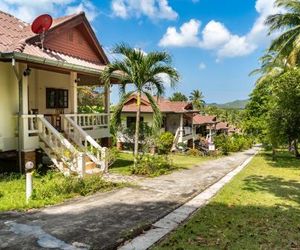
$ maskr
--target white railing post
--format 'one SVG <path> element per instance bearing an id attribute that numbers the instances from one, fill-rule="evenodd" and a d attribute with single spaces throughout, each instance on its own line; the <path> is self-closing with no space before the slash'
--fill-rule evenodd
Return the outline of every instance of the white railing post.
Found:
<path id="1" fill-rule="evenodd" d="M 108 160 L 109 157 L 108 152 L 108 148 L 105 147 L 101 149 L 102 166 L 102 169 L 100 169 L 104 172 L 107 172 L 108 170 L 108 162 L 109 158 Z"/>
<path id="2" fill-rule="evenodd" d="M 85 174 L 85 154 L 80 152 L 79 154 L 78 152 L 77 161 L 77 170 L 79 174 L 80 177 L 83 178 Z"/>

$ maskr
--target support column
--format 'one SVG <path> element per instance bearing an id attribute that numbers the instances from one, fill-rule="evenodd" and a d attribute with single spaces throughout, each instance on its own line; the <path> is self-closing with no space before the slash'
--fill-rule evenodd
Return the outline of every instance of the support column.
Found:
<path id="1" fill-rule="evenodd" d="M 109 128 L 110 114 L 110 86 L 105 86 L 104 95 L 105 95 L 104 98 L 104 107 L 105 113 L 109 114 L 108 115 L 108 119 L 107 124 L 108 122 L 108 126 Z"/>
<path id="2" fill-rule="evenodd" d="M 179 134 L 179 138 L 178 142 L 180 143 L 183 142 L 183 114 L 180 114 L 180 127 Z"/>
<path id="3" fill-rule="evenodd" d="M 70 94 L 69 98 L 71 113 L 76 114 L 77 114 L 78 110 L 78 103 L 77 98 L 78 100 L 77 93 L 77 72 L 71 72 L 70 75 Z"/>
<path id="4" fill-rule="evenodd" d="M 25 64 L 20 66 L 20 71 L 21 79 L 19 83 L 20 84 L 19 89 L 20 93 L 19 94 L 19 103 L 20 101 L 19 108 L 19 113 L 21 121 L 20 124 L 20 135 L 19 135 L 21 142 L 21 151 L 27 151 L 31 149 L 28 148 L 28 119 L 23 118 L 22 116 L 27 115 L 28 115 L 28 101 L 29 103 L 28 94 L 28 76 L 24 76 L 23 73 L 26 68 L 27 68 L 27 64 Z"/>

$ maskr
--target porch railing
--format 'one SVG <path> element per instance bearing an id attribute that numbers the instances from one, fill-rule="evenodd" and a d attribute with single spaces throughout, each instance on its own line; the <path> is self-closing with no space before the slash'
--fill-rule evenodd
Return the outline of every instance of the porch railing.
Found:
<path id="1" fill-rule="evenodd" d="M 43 117 L 37 117 L 37 124 L 39 137 L 43 143 L 39 145 L 42 147 L 42 148 L 51 159 L 54 163 L 63 173 L 67 175 L 73 172 L 77 172 L 79 175 L 83 176 L 85 172 L 85 160 L 84 153 L 79 152 L 66 138 L 62 135 Z"/>
<path id="2" fill-rule="evenodd" d="M 28 136 L 36 136 L 38 132 L 38 119 L 39 117 L 43 117 L 43 115 L 22 115 L 21 117 L 23 121 L 22 123 L 23 125 L 23 131 L 27 133 L 25 134 Z"/>
<path id="3" fill-rule="evenodd" d="M 106 158 L 107 154 L 107 148 L 103 147 L 102 147 L 76 123 L 76 115 L 61 115 L 61 116 L 63 120 L 63 130 L 69 138 L 81 148 L 88 155 L 91 160 L 101 167 L 102 170 L 105 171 L 107 170 L 107 162 Z"/>
<path id="4" fill-rule="evenodd" d="M 64 116 L 69 118 L 71 119 L 79 126 L 83 129 L 86 130 L 91 130 L 101 128 L 108 128 L 109 124 L 109 115 L 106 113 L 100 114 L 65 114 Z"/>

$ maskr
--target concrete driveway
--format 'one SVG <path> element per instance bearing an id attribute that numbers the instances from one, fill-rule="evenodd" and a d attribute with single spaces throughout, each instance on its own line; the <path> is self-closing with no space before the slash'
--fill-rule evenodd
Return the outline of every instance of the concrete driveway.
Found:
<path id="1" fill-rule="evenodd" d="M 178 171 L 171 174 L 151 179 L 144 179 L 138 182 L 138 186 L 118 190 L 69 201 L 61 205 L 51 207 L 28 213 L 13 212 L 9 213 L 0 213 L 0 249 L 104 249 L 114 249 L 127 239 L 139 233 L 143 228 L 148 229 L 151 224 L 196 195 L 234 169 L 255 153 L 258 150 L 254 148 L 249 150 L 218 159 L 204 162 L 200 165 L 187 170 Z"/>

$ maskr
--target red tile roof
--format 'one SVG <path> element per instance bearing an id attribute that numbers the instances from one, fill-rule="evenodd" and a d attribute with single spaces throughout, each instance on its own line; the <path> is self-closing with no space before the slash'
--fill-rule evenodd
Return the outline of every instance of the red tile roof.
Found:
<path id="1" fill-rule="evenodd" d="M 217 118 L 216 116 L 206 115 L 202 115 L 198 114 L 193 117 L 193 124 L 197 125 L 208 124 L 213 124 L 217 122 L 216 120 Z"/>
<path id="2" fill-rule="evenodd" d="M 162 113 L 184 113 L 186 112 L 193 111 L 192 104 L 187 102 L 172 102 L 168 100 L 161 97 L 157 100 L 157 99 L 158 98 L 154 97 L 157 101 L 159 108 Z M 137 110 L 136 102 L 131 100 L 136 100 L 136 96 L 134 95 L 129 98 L 127 102 L 124 106 L 122 111 L 125 112 L 136 112 Z M 152 113 L 153 111 L 149 102 L 146 96 L 142 96 L 142 99 L 141 112 L 146 113 Z"/>
<path id="3" fill-rule="evenodd" d="M 0 11 L 0 53 L 19 52 L 32 56 L 36 56 L 47 59 L 50 59 L 58 63 L 65 63 L 65 62 L 91 68 L 97 70 L 104 69 L 105 66 L 94 63 L 75 57 L 61 53 L 50 50 L 45 49 L 43 50 L 38 46 L 27 41 L 36 36 L 31 30 L 30 24 L 27 23 L 7 13 Z M 80 15 L 85 15 L 82 11 L 81 13 L 62 17 L 53 19 L 53 23 L 51 29 L 63 24 Z"/>
<path id="4" fill-rule="evenodd" d="M 229 128 L 229 124 L 226 122 L 219 122 L 218 124 L 217 122 L 216 129 L 217 130 L 228 130 Z"/>

